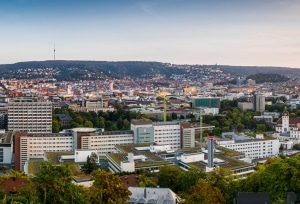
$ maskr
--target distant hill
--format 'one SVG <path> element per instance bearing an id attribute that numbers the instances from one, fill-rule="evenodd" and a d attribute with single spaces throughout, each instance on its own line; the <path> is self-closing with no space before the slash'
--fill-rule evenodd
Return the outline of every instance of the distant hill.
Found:
<path id="1" fill-rule="evenodd" d="M 280 67 L 275 67 L 255 66 L 238 66 L 220 65 L 214 65 L 216 66 L 222 70 L 226 72 L 228 72 L 234 74 L 238 76 L 247 76 L 259 73 L 266 73 L 279 74 L 291 77 L 296 76 L 294 77 L 299 77 L 300 75 L 300 68 L 296 68 Z"/>
<path id="2" fill-rule="evenodd" d="M 207 74 L 207 70 L 221 70 L 225 73 L 230 73 L 232 78 L 240 76 L 247 77 L 247 76 L 259 73 L 269 73 L 285 75 L 285 76 L 300 77 L 300 69 L 293 68 L 273 67 L 238 66 L 218 65 L 176 65 L 168 63 L 137 61 L 120 61 L 116 62 L 108 61 L 81 61 L 59 60 L 55 61 L 39 61 L 23 62 L 12 64 L 6 64 L 0 65 L 0 76 L 6 78 L 16 78 L 20 79 L 44 77 L 52 77 L 58 80 L 82 80 L 86 79 L 93 80 L 97 79 L 118 78 L 130 77 L 131 78 L 147 78 L 159 75 L 165 76 L 166 78 L 182 76 L 188 76 L 189 79 L 193 78 L 197 80 L 201 80 L 201 76 Z"/>
<path id="3" fill-rule="evenodd" d="M 252 79 L 256 81 L 256 83 L 273 82 L 273 83 L 280 82 L 284 82 L 289 80 L 289 78 L 285 76 L 277 74 L 269 74 L 271 73 L 267 74 L 259 73 L 260 74 L 256 74 L 248 76 L 246 79 Z"/>

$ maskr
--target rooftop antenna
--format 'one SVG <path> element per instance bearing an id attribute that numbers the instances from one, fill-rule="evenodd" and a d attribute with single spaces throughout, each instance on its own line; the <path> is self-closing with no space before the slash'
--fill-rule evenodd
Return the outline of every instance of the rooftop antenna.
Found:
<path id="1" fill-rule="evenodd" d="M 55 54 L 56 50 L 55 47 L 55 43 L 54 46 L 54 63 L 55 61 Z"/>

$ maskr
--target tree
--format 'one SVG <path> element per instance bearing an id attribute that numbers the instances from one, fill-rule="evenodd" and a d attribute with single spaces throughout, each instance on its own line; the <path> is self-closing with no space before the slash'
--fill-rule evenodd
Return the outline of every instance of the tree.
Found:
<path id="1" fill-rule="evenodd" d="M 129 130 L 130 128 L 130 122 L 126 119 L 124 119 L 123 122 L 124 128 Z"/>
<path id="2" fill-rule="evenodd" d="M 245 180 L 241 181 L 241 190 L 245 191 L 260 192 L 267 192 L 273 201 L 281 199 L 285 199 L 287 192 L 295 192 L 299 198 L 300 194 L 300 186 L 299 181 L 300 173 L 299 168 L 300 170 L 300 155 L 296 155 L 293 157 L 282 159 L 278 158 L 270 160 L 268 160 L 264 166 L 260 166 L 257 171 L 249 176 Z"/>
<path id="3" fill-rule="evenodd" d="M 89 174 L 95 170 L 98 169 L 98 157 L 96 153 L 92 152 L 90 156 L 87 156 L 87 162 L 83 165 L 81 169 L 85 174 Z"/>
<path id="4" fill-rule="evenodd" d="M 156 187 L 157 185 L 154 181 L 152 177 L 148 177 L 145 175 L 143 175 L 139 177 L 138 184 L 139 187 Z"/>
<path id="5" fill-rule="evenodd" d="M 266 125 L 264 124 L 257 124 L 256 132 L 258 133 L 262 133 L 266 131 Z"/>
<path id="6" fill-rule="evenodd" d="M 105 121 L 104 117 L 100 116 L 99 119 L 99 127 L 101 128 L 105 128 Z"/>
<path id="7" fill-rule="evenodd" d="M 117 121 L 117 127 L 119 130 L 123 129 L 123 121 L 121 117 L 119 117 Z"/>
<path id="8" fill-rule="evenodd" d="M 182 173 L 179 179 L 180 187 L 180 191 L 186 192 L 190 191 L 188 190 L 197 183 L 199 179 L 204 179 L 206 176 L 205 172 L 203 170 L 199 170 L 194 168 L 189 169 L 189 170 Z"/>
<path id="9" fill-rule="evenodd" d="M 207 179 L 211 184 L 211 185 L 220 189 L 226 200 L 226 203 L 230 204 L 233 203 L 234 199 L 236 196 L 238 192 L 238 184 L 236 180 L 236 177 L 232 175 L 232 174 L 229 170 L 222 168 L 215 168 L 214 171 L 210 172 Z"/>
<path id="10" fill-rule="evenodd" d="M 70 187 L 72 185 L 72 177 L 70 167 L 67 165 L 60 165 L 60 166 L 49 164 L 51 163 L 45 163 L 41 164 L 40 170 L 32 180 L 34 184 L 36 187 L 39 198 L 44 204 L 49 203 L 60 203 L 67 202 L 71 199 L 65 195 L 70 195 L 72 194 Z"/>
<path id="11" fill-rule="evenodd" d="M 84 122 L 84 127 L 88 127 L 92 128 L 93 127 L 93 123 L 91 121 L 87 120 Z"/>
<path id="12" fill-rule="evenodd" d="M 160 187 L 164 187 L 171 188 L 174 192 L 178 192 L 178 191 L 180 188 L 179 178 L 180 178 L 183 172 L 179 167 L 178 167 L 170 165 L 166 166 L 163 166 L 160 170 L 158 174 L 158 183 Z"/>
<path id="13" fill-rule="evenodd" d="M 56 117 L 53 117 L 52 120 L 52 132 L 57 133 L 60 131 L 60 124 L 58 120 L 57 121 Z"/>
<path id="14" fill-rule="evenodd" d="M 177 114 L 174 112 L 172 112 L 171 116 L 172 120 L 177 120 L 178 118 Z"/>
<path id="15" fill-rule="evenodd" d="M 189 193 L 184 195 L 185 199 L 185 202 L 191 204 L 199 204 L 197 203 L 206 204 L 213 204 L 211 203 L 218 204 L 222 204 L 226 203 L 226 201 L 220 189 L 214 186 L 202 179 L 201 179 L 197 181 L 196 185 L 192 186 L 190 190 L 189 189 Z"/>
<path id="16" fill-rule="evenodd" d="M 90 203 L 93 204 L 105 203 L 105 204 L 118 202 L 119 203 L 125 204 L 131 194 L 131 193 L 125 185 L 121 180 L 119 176 L 115 176 L 110 172 L 106 172 L 102 170 L 94 170 L 91 175 L 94 182 L 92 186 L 90 188 Z"/>

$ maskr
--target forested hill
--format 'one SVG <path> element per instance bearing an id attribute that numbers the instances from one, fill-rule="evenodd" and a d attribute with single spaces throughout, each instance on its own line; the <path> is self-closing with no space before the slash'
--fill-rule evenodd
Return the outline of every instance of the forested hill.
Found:
<path id="1" fill-rule="evenodd" d="M 168 78 L 175 75 L 184 76 L 182 75 L 196 76 L 200 73 L 207 73 L 207 70 L 221 70 L 225 73 L 231 73 L 232 76 L 241 76 L 246 77 L 252 74 L 263 73 L 270 73 L 283 74 L 281 75 L 300 77 L 300 69 L 293 68 L 271 67 L 251 67 L 218 65 L 178 65 L 167 63 L 154 62 L 136 61 L 120 61 L 116 62 L 108 61 L 81 61 L 59 60 L 56 61 L 50 60 L 48 61 L 39 61 L 23 62 L 12 64 L 6 64 L 0 65 L 0 76 L 4 78 L 24 78 L 53 77 L 58 80 L 67 80 L 88 79 L 92 80 L 96 79 L 115 78 L 122 78 L 126 77 L 137 78 L 148 78 L 153 76 L 162 75 Z"/>
<path id="2" fill-rule="evenodd" d="M 278 74 L 288 76 L 300 77 L 300 68 L 279 67 L 275 67 L 257 66 L 239 66 L 221 65 L 217 65 L 217 67 L 218 67 L 225 72 L 227 72 L 238 75 L 239 76 L 247 76 L 259 73 L 267 73 Z"/>
<path id="3" fill-rule="evenodd" d="M 265 74 L 259 73 L 261 74 L 256 74 L 248 76 L 247 79 L 252 79 L 256 81 L 256 83 L 273 82 L 273 83 L 280 82 L 284 82 L 289 80 L 289 78 L 285 76 L 277 74 Z"/>

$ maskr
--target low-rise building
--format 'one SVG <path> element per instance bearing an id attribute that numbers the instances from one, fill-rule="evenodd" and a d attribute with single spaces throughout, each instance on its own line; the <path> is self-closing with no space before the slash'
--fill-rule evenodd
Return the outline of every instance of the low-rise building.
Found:
<path id="1" fill-rule="evenodd" d="M 280 144 L 278 139 L 270 138 L 272 137 L 263 136 L 263 134 L 259 134 L 254 138 L 242 135 L 239 136 L 232 132 L 225 132 L 227 133 L 222 133 L 222 139 L 216 141 L 218 145 L 223 147 L 244 153 L 246 158 L 247 157 L 252 159 L 256 159 L 272 157 L 276 156 L 279 154 L 279 150 Z"/>

